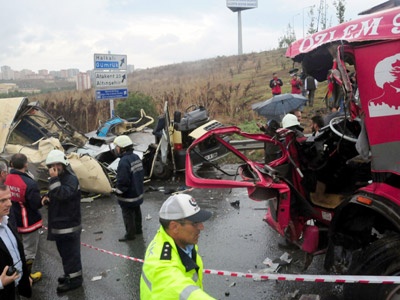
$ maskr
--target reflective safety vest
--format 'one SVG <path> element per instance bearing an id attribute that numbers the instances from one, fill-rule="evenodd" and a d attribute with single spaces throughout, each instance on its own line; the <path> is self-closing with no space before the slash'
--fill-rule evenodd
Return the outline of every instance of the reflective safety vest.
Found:
<path id="1" fill-rule="evenodd" d="M 200 300 L 215 299 L 203 291 L 202 278 L 203 280 L 203 265 L 201 257 L 197 252 L 198 248 L 196 244 L 193 250 L 191 258 L 178 247 L 173 240 L 164 230 L 161 225 L 159 230 L 147 249 L 140 282 L 140 299 L 145 300 L 157 300 L 161 299 L 180 300 Z"/>

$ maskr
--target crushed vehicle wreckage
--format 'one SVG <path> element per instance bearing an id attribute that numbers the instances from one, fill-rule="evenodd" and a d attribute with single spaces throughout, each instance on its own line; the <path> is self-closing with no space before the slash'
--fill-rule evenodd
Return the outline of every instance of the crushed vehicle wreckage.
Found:
<path id="1" fill-rule="evenodd" d="M 87 134 L 88 141 L 83 148 L 80 148 L 76 151 L 81 154 L 89 154 L 103 164 L 108 171 L 116 173 L 119 159 L 114 156 L 114 146 L 112 142 L 117 135 L 124 134 L 128 135 L 134 143 L 134 151 L 142 159 L 145 171 L 145 175 L 146 179 L 154 178 L 163 179 L 167 179 L 177 172 L 181 172 L 185 170 L 185 159 L 187 147 L 196 139 L 211 129 L 224 126 L 216 120 L 211 120 L 207 111 L 204 107 L 193 105 L 186 109 L 183 115 L 180 111 L 175 111 L 171 120 L 168 104 L 169 103 L 165 101 L 163 113 L 159 116 L 154 129 L 147 127 L 154 122 L 154 119 L 146 115 L 142 109 L 141 113 L 141 117 L 137 120 L 130 122 L 117 117 L 108 120 L 95 131 Z M 195 164 L 200 164 L 206 161 L 219 158 L 226 154 L 225 148 L 214 141 L 208 141 L 207 144 L 202 143 L 196 147 L 198 154 Z"/>
<path id="2" fill-rule="evenodd" d="M 48 153 L 55 148 L 65 152 L 71 164 L 71 166 L 79 179 L 81 190 L 85 192 L 106 194 L 112 191 L 111 183 L 107 174 L 101 165 L 92 157 L 88 155 L 80 155 L 73 151 L 85 145 L 87 139 L 84 135 L 74 128 L 63 117 L 54 118 L 36 102 L 29 102 L 28 98 L 23 97 L 9 98 L 0 99 L 0 106 L 3 112 L 0 117 L 0 159 L 8 163 L 12 155 L 16 153 L 23 153 L 28 157 L 29 165 L 29 170 L 32 175 L 38 182 L 41 187 L 47 185 L 48 172 L 45 162 Z"/>
<path id="3" fill-rule="evenodd" d="M 47 183 L 48 173 L 45 161 L 47 154 L 55 148 L 64 151 L 71 164 L 72 168 L 78 177 L 82 191 L 90 193 L 108 194 L 112 191 L 119 159 L 115 153 L 113 141 L 116 136 L 123 134 L 129 135 L 134 144 L 134 151 L 142 159 L 145 171 L 145 179 L 157 178 L 166 179 L 170 178 L 175 172 L 184 171 L 186 149 L 194 140 L 212 128 L 222 127 L 222 124 L 215 120 L 210 120 L 207 109 L 195 106 L 185 112 L 182 118 L 180 112 L 174 112 L 174 118 L 171 122 L 168 109 L 168 103 L 165 103 L 164 112 L 159 118 L 154 130 L 148 127 L 155 121 L 152 117 L 148 116 L 141 109 L 141 116 L 133 120 L 126 120 L 119 117 L 114 117 L 101 124 L 97 130 L 84 134 L 80 132 L 72 126 L 62 117 L 54 118 L 36 102 L 31 102 L 24 97 L 0 99 L 0 106 L 4 112 L 0 118 L 1 129 L 0 134 L 0 159 L 8 162 L 13 154 L 20 153 L 27 155 L 29 162 L 29 171 L 43 188 Z M 208 159 L 215 159 L 225 154 L 224 149 L 216 142 L 198 145 L 197 165 Z"/>
<path id="4" fill-rule="evenodd" d="M 343 101 L 343 115 L 331 119 L 318 136 L 300 140 L 294 131 L 287 129 L 279 129 L 272 135 L 247 133 L 236 127 L 228 127 L 212 130 L 198 139 L 188 148 L 186 164 L 186 186 L 201 188 L 246 188 L 251 199 L 258 201 L 266 201 L 268 208 L 264 221 L 289 242 L 301 248 L 306 254 L 305 266 L 309 265 L 315 255 L 325 254 L 324 267 L 331 272 L 353 275 L 400 275 L 400 131 L 396 130 L 400 123 L 400 76 L 398 71 L 400 64 L 399 43 L 400 7 L 380 11 L 311 35 L 291 44 L 286 55 L 301 64 L 304 72 L 323 82 L 329 77 L 334 86 L 333 101 Z M 238 171 L 231 175 L 216 165 L 215 174 L 204 173 L 192 164 L 196 144 L 204 142 L 209 138 L 218 140 L 238 162 Z M 392 284 L 371 285 L 358 283 L 344 285 L 344 299 L 398 299 L 400 295 L 400 286 Z M 265 144 L 265 159 L 250 158 L 247 153 L 224 141 L 227 135 L 233 140 L 238 136 Z M 352 68 L 357 75 L 357 86 L 351 84 L 348 72 Z"/>

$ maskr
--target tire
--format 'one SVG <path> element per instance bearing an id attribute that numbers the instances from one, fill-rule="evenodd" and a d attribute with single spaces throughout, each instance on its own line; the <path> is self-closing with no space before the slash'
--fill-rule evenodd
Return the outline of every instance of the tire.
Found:
<path id="1" fill-rule="evenodd" d="M 169 179 L 172 175 L 172 170 L 168 165 L 164 164 L 158 159 L 157 159 L 154 164 L 152 177 L 158 179 Z"/>
<path id="2" fill-rule="evenodd" d="M 369 246 L 357 256 L 353 256 L 353 260 L 348 270 L 348 274 L 357 275 L 400 275 L 400 234 L 392 234 L 376 241 Z M 391 300 L 400 299 L 400 285 L 384 284 L 346 284 L 344 288 L 344 299 L 358 300 Z"/>

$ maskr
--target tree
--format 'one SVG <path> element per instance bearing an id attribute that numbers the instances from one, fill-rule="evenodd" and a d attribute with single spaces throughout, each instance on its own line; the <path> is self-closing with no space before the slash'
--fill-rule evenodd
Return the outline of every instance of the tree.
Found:
<path id="1" fill-rule="evenodd" d="M 319 24 L 321 24 L 321 30 L 323 30 L 327 28 L 327 15 L 328 3 L 325 2 L 325 0 L 320 0 L 320 5 L 318 9 L 318 16 L 317 29 L 318 32 L 319 28 Z"/>
<path id="2" fill-rule="evenodd" d="M 315 5 L 312 5 L 308 13 L 308 18 L 309 16 L 310 22 L 309 27 L 307 32 L 308 34 L 312 34 L 317 32 L 317 29 L 315 27 L 315 18 L 314 11 Z"/>
<path id="3" fill-rule="evenodd" d="M 334 0 L 333 3 L 334 8 L 335 6 L 336 12 L 336 16 L 339 23 L 339 24 L 344 22 L 345 8 L 345 0 Z"/>
<path id="4" fill-rule="evenodd" d="M 143 109 L 147 115 L 152 116 L 150 117 L 156 118 L 158 114 L 157 115 L 156 107 L 153 100 L 151 96 L 145 95 L 139 92 L 133 92 L 135 93 L 130 93 L 129 97 L 125 100 L 119 101 L 116 107 L 116 114 L 122 118 L 127 119 L 135 117 L 140 117 L 140 110 Z"/>
<path id="5" fill-rule="evenodd" d="M 289 46 L 290 44 L 296 40 L 295 31 L 293 30 L 289 22 L 286 32 L 283 36 L 279 38 L 278 43 L 279 41 L 279 48 L 285 48 Z"/>

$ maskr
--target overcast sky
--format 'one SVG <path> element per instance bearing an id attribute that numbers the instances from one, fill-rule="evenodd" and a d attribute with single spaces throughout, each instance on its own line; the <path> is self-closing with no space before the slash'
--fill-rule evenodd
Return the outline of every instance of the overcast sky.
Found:
<path id="1" fill-rule="evenodd" d="M 74 68 L 84 71 L 93 69 L 93 53 L 127 54 L 128 63 L 138 68 L 146 68 L 219 56 L 237 55 L 238 51 L 238 21 L 237 14 L 228 9 L 225 0 L 70 0 L 66 1 L 48 0 L 18 0 L 16 1 L 2 1 L 0 13 L 1 24 L 0 29 L 0 66 L 8 65 L 14 70 L 30 69 L 36 72 L 40 69 L 56 70 Z M 303 16 L 305 33 L 309 24 L 308 12 L 311 5 L 319 5 L 320 0 L 258 0 L 258 8 L 242 11 L 243 52 L 248 53 L 269 50 L 278 47 L 278 38 L 284 34 L 289 23 L 294 25 L 297 38 L 303 37 Z M 346 20 L 357 18 L 358 13 L 385 1 L 382 0 L 346 0 Z M 337 24 L 332 0 L 326 0 L 329 4 L 328 13 L 328 23 Z"/>

